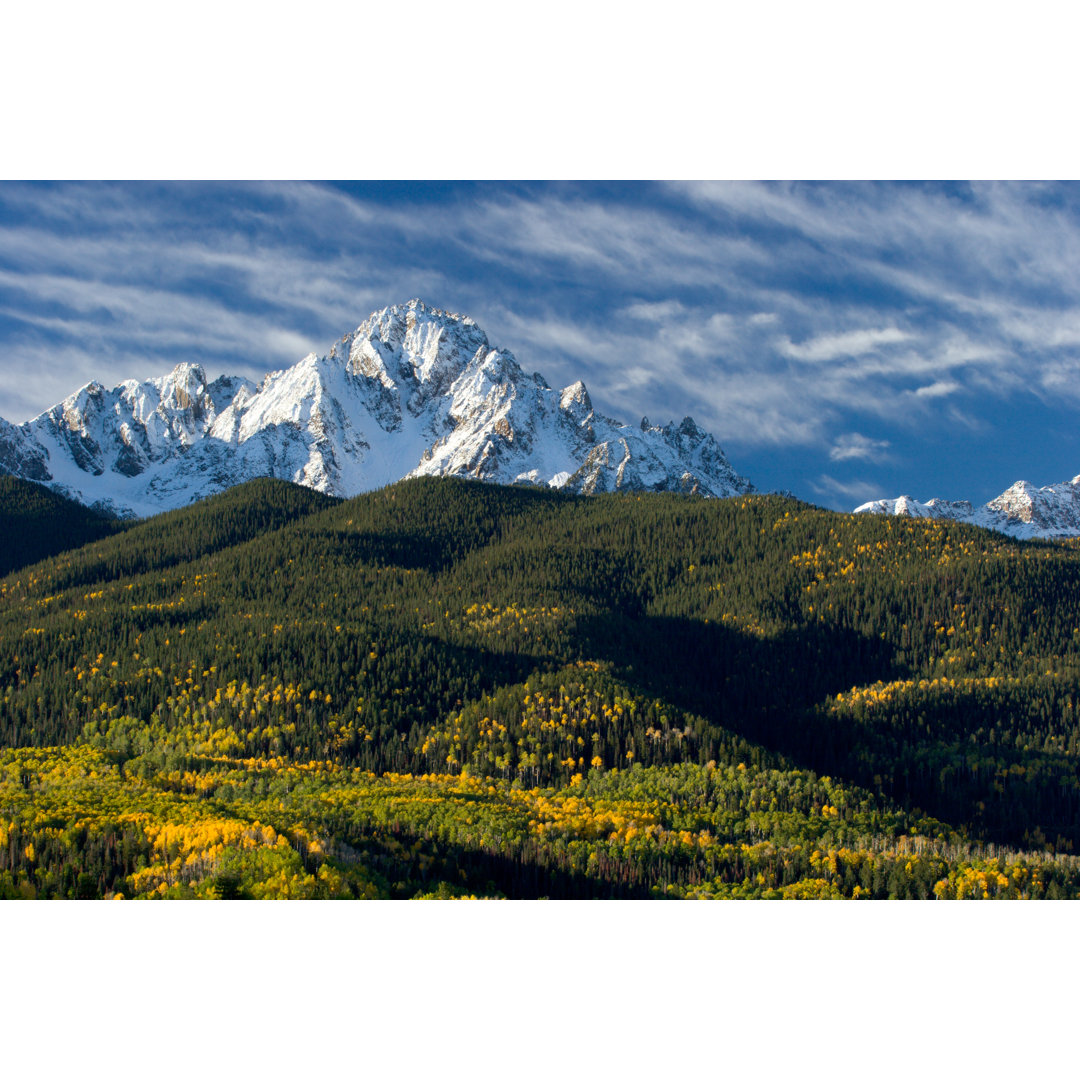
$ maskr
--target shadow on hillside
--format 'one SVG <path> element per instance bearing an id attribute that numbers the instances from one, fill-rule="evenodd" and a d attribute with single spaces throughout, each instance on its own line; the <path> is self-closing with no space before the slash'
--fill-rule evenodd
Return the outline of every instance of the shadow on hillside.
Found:
<path id="1" fill-rule="evenodd" d="M 355 532 L 342 530 L 333 535 L 334 557 L 346 562 L 383 567 L 397 567 L 409 570 L 425 570 L 437 575 L 448 568 L 469 552 L 455 550 L 451 537 L 391 532 L 382 533 L 369 531 Z"/>
<path id="2" fill-rule="evenodd" d="M 578 618 L 583 657 L 611 661 L 640 692 L 663 699 L 810 767 L 820 769 L 823 763 L 838 760 L 834 733 L 821 725 L 809 731 L 809 711 L 827 696 L 872 681 L 898 677 L 893 649 L 887 642 L 842 629 L 814 624 L 790 629 L 775 637 L 762 637 L 730 627 L 683 618 L 655 616 L 636 618 L 598 616 Z"/>
<path id="3" fill-rule="evenodd" d="M 650 885 L 678 880 L 681 884 L 694 884 L 702 879 L 692 869 L 670 869 L 665 873 L 656 873 L 631 858 L 602 857 L 589 875 L 568 864 L 566 855 L 547 844 L 533 840 L 518 843 L 507 849 L 504 845 L 471 847 L 436 839 L 395 823 L 384 830 L 365 829 L 352 833 L 348 844 L 338 844 L 335 856 L 346 862 L 359 861 L 383 878 L 394 898 L 408 898 L 420 893 L 437 893 L 440 880 L 469 893 L 484 895 L 499 893 L 510 899 L 650 899 Z"/>
<path id="4" fill-rule="evenodd" d="M 908 809 L 923 812 L 968 832 L 972 839 L 1024 846 L 1043 836 L 1061 851 L 1080 847 L 1080 799 L 1065 781 L 1076 767 L 1059 754 L 1041 765 L 1028 748 L 981 747 L 964 736 L 994 722 L 995 716 L 969 715 L 961 726 L 924 707 L 917 717 L 873 709 L 858 717 L 830 716 L 817 707 L 829 696 L 875 682 L 907 677 L 888 642 L 840 628 L 805 624 L 767 638 L 689 619 L 652 616 L 637 618 L 598 616 L 578 619 L 583 657 L 610 661 L 627 683 L 646 695 L 662 698 L 765 747 L 794 765 L 883 793 Z"/>

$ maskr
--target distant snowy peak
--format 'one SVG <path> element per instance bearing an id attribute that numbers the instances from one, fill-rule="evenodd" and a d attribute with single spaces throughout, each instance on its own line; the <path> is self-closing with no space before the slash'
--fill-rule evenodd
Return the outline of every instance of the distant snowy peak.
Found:
<path id="1" fill-rule="evenodd" d="M 966 501 L 948 501 L 935 498 L 923 503 L 906 494 L 894 499 L 877 500 L 863 504 L 855 509 L 853 513 L 867 513 L 883 515 L 922 518 L 946 518 L 965 521 L 974 511 L 971 503 Z"/>
<path id="2" fill-rule="evenodd" d="M 585 493 L 624 490 L 673 490 L 723 497 L 752 490 L 752 485 L 733 470 L 718 443 L 690 418 L 659 428 L 644 420 L 634 428 L 597 413 L 582 381 L 554 391 L 540 374 L 526 375 L 510 351 L 494 348 L 471 318 L 431 308 L 417 299 L 372 314 L 321 357 L 311 353 L 292 367 L 267 374 L 259 384 L 228 375 L 209 382 L 199 364 L 181 364 L 165 377 L 123 383 L 111 390 L 94 381 L 30 422 L 16 426 L 0 419 L 0 471 L 45 483 L 84 502 L 124 514 L 144 515 L 185 504 L 259 475 L 289 479 L 334 495 L 351 496 L 412 475 L 457 475 L 504 483 L 534 483 Z"/>
<path id="3" fill-rule="evenodd" d="M 854 512 L 932 518 L 947 518 L 997 530 L 1021 538 L 1055 538 L 1080 536 L 1080 474 L 1069 481 L 1040 488 L 1020 480 L 983 507 L 974 508 L 970 502 L 934 499 L 922 504 L 908 496 L 869 502 L 857 507 Z"/>

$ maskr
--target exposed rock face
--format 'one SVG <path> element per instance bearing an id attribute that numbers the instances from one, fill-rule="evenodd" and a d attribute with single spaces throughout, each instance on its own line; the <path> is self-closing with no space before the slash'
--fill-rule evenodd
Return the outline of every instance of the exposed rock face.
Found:
<path id="1" fill-rule="evenodd" d="M 587 493 L 617 490 L 673 490 L 723 497 L 752 490 L 752 485 L 734 472 L 716 441 L 687 417 L 679 425 L 630 427 L 596 413 L 583 382 L 554 391 L 539 374 L 526 375 L 510 352 L 492 347 L 483 331 L 470 318 L 433 309 L 416 300 L 374 313 L 322 357 L 311 354 L 289 369 L 268 374 L 259 385 L 228 375 L 209 383 L 200 365 L 180 364 L 165 378 L 126 382 L 110 390 L 93 382 L 35 419 L 16 427 L 0 419 L 0 471 L 45 483 L 85 503 L 107 506 L 122 514 L 144 515 L 179 506 L 255 477 L 271 476 L 302 483 L 330 494 L 349 496 L 413 475 L 457 475 L 504 483 L 527 482 Z"/>

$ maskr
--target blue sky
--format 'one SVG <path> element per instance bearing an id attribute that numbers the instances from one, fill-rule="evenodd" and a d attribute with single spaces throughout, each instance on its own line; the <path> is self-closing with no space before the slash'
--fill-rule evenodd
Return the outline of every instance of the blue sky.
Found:
<path id="1" fill-rule="evenodd" d="M 525 367 L 561 385 L 583 377 L 599 409 L 622 420 L 664 422 L 690 414 L 719 438 L 734 466 L 762 489 L 786 489 L 811 502 L 846 510 L 870 498 L 906 494 L 988 500 L 1018 478 L 1045 485 L 1080 473 L 1080 188 L 1076 184 L 758 183 L 232 183 L 36 184 L 0 182 L 0 417 L 26 421 L 94 377 L 108 383 L 163 374 L 181 359 L 255 377 L 327 348 L 374 309 L 419 296 L 431 305 L 469 314 Z"/>

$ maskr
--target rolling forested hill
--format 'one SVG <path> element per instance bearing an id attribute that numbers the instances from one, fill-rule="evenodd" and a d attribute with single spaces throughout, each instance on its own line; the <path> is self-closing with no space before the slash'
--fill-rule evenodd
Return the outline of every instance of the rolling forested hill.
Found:
<path id="1" fill-rule="evenodd" d="M 1071 897 L 1080 895 L 1080 723 L 1080 549 L 1072 542 L 1022 542 L 955 522 L 840 515 L 774 496 L 708 500 L 671 495 L 582 496 L 433 478 L 410 481 L 344 502 L 277 481 L 257 481 L 13 572 L 0 585 L 0 894 L 7 896 L 122 896 Z"/>
<path id="2" fill-rule="evenodd" d="M 0 576 L 30 563 L 117 533 L 125 529 L 125 524 L 109 516 L 98 513 L 39 484 L 0 474 Z"/>

